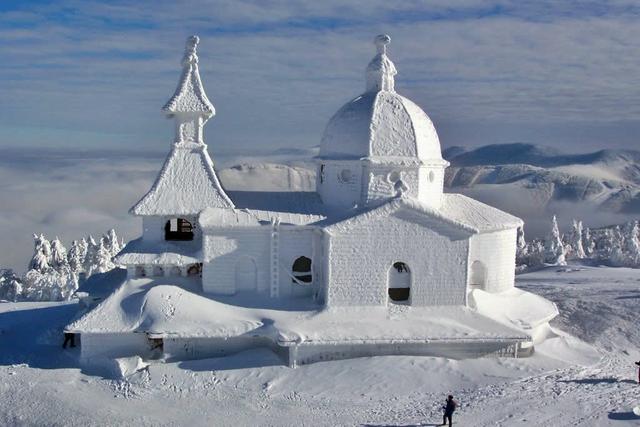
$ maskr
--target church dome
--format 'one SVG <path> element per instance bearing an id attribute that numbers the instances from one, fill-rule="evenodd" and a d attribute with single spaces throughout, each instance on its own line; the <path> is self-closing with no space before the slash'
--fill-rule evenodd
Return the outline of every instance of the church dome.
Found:
<path id="1" fill-rule="evenodd" d="M 351 159 L 388 157 L 412 158 L 427 162 L 432 161 L 442 161 L 440 142 L 433 123 L 424 111 L 412 101 L 396 93 L 394 89 L 394 78 L 396 71 L 394 64 L 386 55 L 386 45 L 391 41 L 387 35 L 375 37 L 378 53 L 367 67 L 367 88 L 366 92 L 347 103 L 331 118 L 326 128 L 321 142 L 320 157 L 324 159 L 346 160 Z"/>

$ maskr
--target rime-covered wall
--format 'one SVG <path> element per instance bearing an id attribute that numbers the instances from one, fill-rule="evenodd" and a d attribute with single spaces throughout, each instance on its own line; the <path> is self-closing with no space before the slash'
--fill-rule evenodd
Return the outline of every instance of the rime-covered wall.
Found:
<path id="1" fill-rule="evenodd" d="M 210 232 L 205 235 L 203 241 L 203 274 L 202 283 L 204 292 L 230 295 L 236 293 L 236 268 L 239 262 L 244 261 L 244 265 L 248 265 L 246 257 L 255 262 L 256 274 L 256 287 L 258 292 L 268 293 L 270 284 L 269 267 L 269 227 L 245 227 L 247 228 L 221 229 L 214 234 Z"/>
<path id="2" fill-rule="evenodd" d="M 237 277 L 238 269 L 252 265 L 248 258 L 254 263 L 256 270 L 256 291 L 265 295 L 270 295 L 271 275 L 271 226 L 265 225 L 258 227 L 230 228 L 208 233 L 204 236 L 203 292 L 232 295 L 238 290 L 250 290 L 238 288 Z M 311 285 L 307 288 L 303 285 L 294 284 L 290 275 L 293 263 L 299 256 L 305 256 L 311 259 L 313 266 L 315 257 L 313 240 L 314 234 L 313 229 L 282 226 L 279 229 L 279 249 L 278 253 L 279 271 L 279 297 L 311 295 L 312 291 Z"/>
<path id="3" fill-rule="evenodd" d="M 480 261 L 486 268 L 486 281 L 485 290 L 492 292 L 498 292 L 514 287 L 515 273 L 516 239 L 516 228 L 504 230 L 488 233 L 473 235 L 470 240 L 469 261 L 468 265 L 470 270 L 474 261 Z"/>
<path id="4" fill-rule="evenodd" d="M 324 246 L 328 262 L 326 301 L 328 306 L 369 305 L 386 305 L 388 298 L 387 282 L 389 269 L 398 261 L 406 263 L 411 271 L 411 305 L 466 305 L 466 266 L 468 254 L 468 238 L 466 234 L 437 223 L 424 225 L 425 218 L 415 218 L 415 213 L 398 211 L 387 217 L 381 217 L 342 229 L 332 229 L 329 243 Z"/>
<path id="5" fill-rule="evenodd" d="M 422 166 L 419 171 L 419 184 L 418 199 L 432 207 L 439 208 L 441 204 L 444 182 L 444 167 L 440 166 L 431 166 L 433 167 Z"/>
<path id="6" fill-rule="evenodd" d="M 334 161 L 325 161 L 318 165 L 317 178 L 317 189 L 323 201 L 326 205 L 350 208 L 361 202 L 362 186 L 362 165 L 360 161 Z"/>
<path id="7" fill-rule="evenodd" d="M 81 333 L 81 357 L 84 361 L 89 362 L 93 359 L 102 357 L 111 358 L 126 357 L 128 356 L 139 355 L 144 358 L 150 350 L 146 334 L 129 332 L 127 333 Z"/>

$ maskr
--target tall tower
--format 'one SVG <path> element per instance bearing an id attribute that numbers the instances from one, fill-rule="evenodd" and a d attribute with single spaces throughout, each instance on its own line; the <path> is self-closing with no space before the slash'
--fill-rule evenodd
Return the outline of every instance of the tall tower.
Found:
<path id="1" fill-rule="evenodd" d="M 413 102 L 395 92 L 396 67 L 387 54 L 387 47 L 390 42 L 389 35 L 379 35 L 374 40 L 377 52 L 366 68 L 366 91 L 343 106 L 329 121 L 322 139 L 318 163 L 317 189 L 326 205 L 339 208 L 377 204 L 401 194 L 418 200 L 435 209 L 440 207 L 443 188 L 444 170 L 449 163 L 442 159 L 439 139 L 432 122 L 423 110 Z"/>
<path id="2" fill-rule="evenodd" d="M 200 78 L 198 67 L 197 45 L 200 39 L 196 36 L 191 36 L 187 40 L 184 56 L 182 62 L 183 70 L 175 93 L 162 109 L 167 115 L 175 121 L 175 135 L 171 150 L 154 184 L 147 194 L 131 208 L 130 214 L 143 217 L 145 240 L 176 240 L 179 236 L 178 229 L 187 231 L 181 235 L 190 240 L 199 240 L 200 232 L 196 229 L 199 212 L 208 207 L 234 208 L 234 206 L 222 187 L 216 174 L 203 137 L 203 126 L 215 113 L 215 109 L 207 97 Z"/>

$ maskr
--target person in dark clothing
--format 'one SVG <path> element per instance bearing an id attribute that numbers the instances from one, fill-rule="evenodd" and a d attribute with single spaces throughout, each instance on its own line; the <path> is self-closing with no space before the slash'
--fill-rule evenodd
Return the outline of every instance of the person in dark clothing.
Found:
<path id="1" fill-rule="evenodd" d="M 635 366 L 636 364 L 639 368 L 638 369 L 638 382 L 640 385 L 640 361 L 636 362 L 635 361 Z"/>
<path id="2" fill-rule="evenodd" d="M 449 427 L 453 426 L 452 425 L 452 416 L 457 406 L 457 402 L 454 400 L 452 395 L 448 395 L 446 402 L 444 407 L 443 405 L 444 412 L 443 421 L 443 426 L 447 424 L 447 420 L 448 418 Z"/>
<path id="3" fill-rule="evenodd" d="M 75 334 L 73 333 L 64 332 L 64 336 L 63 349 L 67 349 L 66 348 L 69 343 L 71 348 L 75 347 Z"/>

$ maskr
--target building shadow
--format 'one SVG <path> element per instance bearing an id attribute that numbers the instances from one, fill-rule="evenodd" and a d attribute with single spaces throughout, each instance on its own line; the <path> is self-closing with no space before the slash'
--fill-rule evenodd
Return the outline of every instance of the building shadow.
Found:
<path id="1" fill-rule="evenodd" d="M 63 329 L 74 317 L 80 308 L 76 301 L 67 303 L 21 303 L 15 304 L 16 310 L 0 312 L 0 365 L 4 366 L 25 364 L 31 367 L 43 369 L 77 368 L 79 355 L 79 342 L 76 338 L 76 347 L 63 349 L 62 345 L 64 340 Z M 23 305 L 27 308 L 20 309 Z"/>
<path id="2" fill-rule="evenodd" d="M 629 411 L 630 412 L 610 412 L 608 415 L 608 419 L 621 421 L 640 420 L 640 417 L 636 416 L 633 412 Z"/>
<path id="3" fill-rule="evenodd" d="M 589 384 L 610 384 L 619 383 L 636 384 L 636 381 L 629 379 L 621 379 L 609 377 L 610 378 L 589 378 L 570 380 L 558 380 L 558 382 L 563 383 Z"/>

